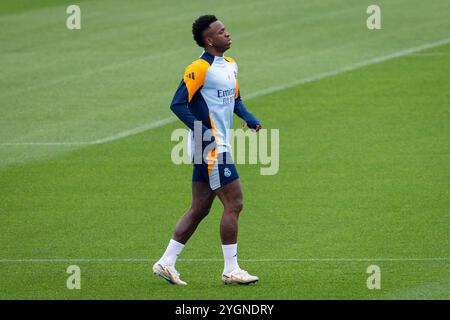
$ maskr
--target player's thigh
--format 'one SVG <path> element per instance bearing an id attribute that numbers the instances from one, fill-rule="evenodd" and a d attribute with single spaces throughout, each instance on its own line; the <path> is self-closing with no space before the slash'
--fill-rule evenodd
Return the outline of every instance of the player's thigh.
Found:
<path id="1" fill-rule="evenodd" d="M 208 183 L 200 181 L 192 181 L 192 207 L 199 210 L 209 210 L 213 202 L 216 195 L 211 189 Z"/>
<path id="2" fill-rule="evenodd" d="M 243 194 L 240 179 L 237 179 L 214 191 L 225 207 L 229 207 L 238 211 L 242 210 L 243 202 Z"/>

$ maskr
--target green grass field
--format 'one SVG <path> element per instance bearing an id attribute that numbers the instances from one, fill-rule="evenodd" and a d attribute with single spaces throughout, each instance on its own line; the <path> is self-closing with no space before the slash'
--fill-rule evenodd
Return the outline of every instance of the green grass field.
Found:
<path id="1" fill-rule="evenodd" d="M 82 12 L 82 30 L 66 30 L 67 1 L 3 1 L 0 5 L 0 113 L 0 299 L 450 299 L 450 4 L 447 0 L 421 1 L 378 1 L 382 11 L 382 30 L 366 29 L 366 8 L 372 1 L 209 1 L 207 7 L 200 1 L 78 1 Z M 184 126 L 173 118 L 168 106 L 185 67 L 202 53 L 191 39 L 190 25 L 198 15 L 211 12 L 221 17 L 233 36 L 233 47 L 228 54 L 239 62 L 241 92 L 248 108 L 261 119 L 264 127 L 280 129 L 280 170 L 276 176 L 261 176 L 259 165 L 237 165 L 244 189 L 245 207 L 240 220 L 239 252 L 240 266 L 261 277 L 258 285 L 233 287 L 221 285 L 222 257 L 219 234 L 221 204 L 217 202 L 176 263 L 188 287 L 171 286 L 151 274 L 151 264 L 163 253 L 178 218 L 189 205 L 192 166 L 171 163 L 171 131 Z M 375 264 L 381 268 L 381 290 L 366 289 L 367 266 Z M 81 290 L 66 289 L 67 266 L 78 265 L 81 269 Z M 235 117 L 236 128 L 242 122 Z"/>

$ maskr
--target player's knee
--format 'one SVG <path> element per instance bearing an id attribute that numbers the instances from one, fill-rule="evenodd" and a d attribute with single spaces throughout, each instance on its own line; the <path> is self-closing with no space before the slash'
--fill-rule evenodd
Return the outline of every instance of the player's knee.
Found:
<path id="1" fill-rule="evenodd" d="M 243 201 L 239 199 L 235 199 L 229 204 L 229 208 L 228 208 L 230 212 L 238 215 L 243 209 Z"/>
<path id="2" fill-rule="evenodd" d="M 198 218 L 201 219 L 202 219 L 208 215 L 210 211 L 211 207 L 209 206 L 193 206 L 191 209 L 193 215 Z"/>

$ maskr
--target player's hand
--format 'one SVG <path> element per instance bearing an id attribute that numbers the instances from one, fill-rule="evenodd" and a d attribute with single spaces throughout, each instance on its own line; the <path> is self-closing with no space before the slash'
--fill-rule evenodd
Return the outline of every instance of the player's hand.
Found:
<path id="1" fill-rule="evenodd" d="M 261 128 L 262 130 L 262 125 L 258 123 L 250 124 L 250 125 L 245 122 L 244 122 L 242 127 L 245 128 L 249 128 L 254 132 L 258 132 Z"/>

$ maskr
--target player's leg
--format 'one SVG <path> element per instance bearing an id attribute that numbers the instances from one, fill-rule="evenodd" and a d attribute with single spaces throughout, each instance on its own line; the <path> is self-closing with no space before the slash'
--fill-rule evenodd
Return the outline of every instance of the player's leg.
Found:
<path id="1" fill-rule="evenodd" d="M 209 212 L 213 202 L 215 195 L 207 183 L 198 181 L 192 181 L 192 202 L 191 206 L 183 216 L 181 217 L 176 225 L 172 239 L 184 245 L 192 235 L 201 221 L 206 217 Z"/>
<path id="2" fill-rule="evenodd" d="M 224 208 L 220 226 L 220 234 L 223 245 L 229 245 L 237 243 L 238 226 L 238 221 L 240 213 L 243 208 L 243 195 L 240 181 L 241 180 L 237 179 L 214 191 L 222 203 Z"/>
<path id="3" fill-rule="evenodd" d="M 222 203 L 224 208 L 220 226 L 220 232 L 224 257 L 224 268 L 222 278 L 225 284 L 230 284 L 234 283 L 241 284 L 246 284 L 253 283 L 258 281 L 258 277 L 250 275 L 244 270 L 240 269 L 237 259 L 237 248 L 238 222 L 239 216 L 243 208 L 243 194 L 239 178 L 237 172 L 233 163 L 227 163 L 218 165 L 218 171 L 220 176 L 221 186 L 214 191 Z"/>
<path id="4" fill-rule="evenodd" d="M 169 282 L 173 284 L 178 284 L 185 285 L 186 283 L 179 278 L 179 274 L 175 268 L 175 263 L 185 244 L 194 232 L 201 221 L 209 212 L 215 196 L 214 192 L 210 189 L 209 184 L 199 181 L 192 181 L 192 202 L 191 206 L 179 220 L 177 224 L 172 238 L 162 257 L 154 264 L 153 269 L 154 273 L 161 276 Z"/>

